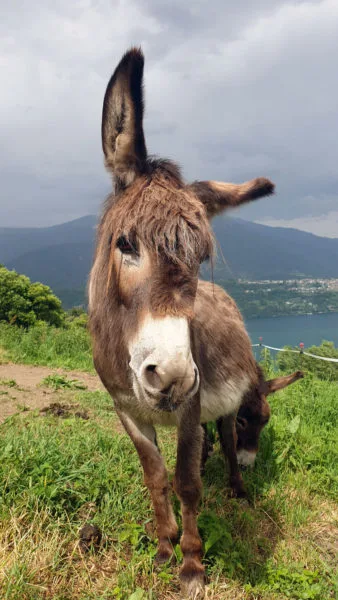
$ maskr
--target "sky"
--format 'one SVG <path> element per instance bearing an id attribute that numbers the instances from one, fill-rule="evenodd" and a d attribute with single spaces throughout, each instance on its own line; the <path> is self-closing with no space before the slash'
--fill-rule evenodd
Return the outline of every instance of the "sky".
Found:
<path id="1" fill-rule="evenodd" d="M 144 126 L 149 153 L 174 159 L 181 165 L 186 181 L 209 179 L 239 182 L 258 176 L 267 176 L 276 183 L 276 195 L 235 211 L 235 216 L 265 224 L 295 227 L 325 236 L 338 237 L 338 0 L 301 1 L 265 0 L 194 0 L 186 3 L 181 0 L 38 0 L 1 2 L 0 15 L 0 226 L 46 226 L 68 221 L 87 214 L 97 214 L 112 183 L 103 165 L 100 135 L 102 102 L 108 80 L 123 53 L 132 45 L 141 45 L 145 55 L 145 89 L 146 113 Z"/>

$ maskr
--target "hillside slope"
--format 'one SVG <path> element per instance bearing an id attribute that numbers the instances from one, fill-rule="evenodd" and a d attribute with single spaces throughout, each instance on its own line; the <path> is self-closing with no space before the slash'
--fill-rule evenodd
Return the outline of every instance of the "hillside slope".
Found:
<path id="1" fill-rule="evenodd" d="M 8 266 L 9 264 L 27 253 L 53 246 L 67 244 L 71 242 L 80 243 L 82 242 L 87 244 L 93 240 L 95 235 L 95 229 L 97 218 L 91 214 L 78 219 L 55 226 L 38 228 L 6 228 L 0 227 L 0 262 Z"/>
<path id="2" fill-rule="evenodd" d="M 338 277 L 338 239 L 323 238 L 293 229 L 270 227 L 225 216 L 214 220 L 213 225 L 217 240 L 218 256 L 214 271 L 215 282 L 231 278 L 239 278 L 252 280 L 273 279 L 287 279 L 299 276 L 323 278 Z M 0 228 L 0 262 L 9 268 L 28 275 L 31 279 L 41 281 L 49 285 L 63 298 L 73 296 L 68 293 L 72 290 L 78 290 L 77 297 L 83 294 L 92 260 L 95 235 L 96 217 L 90 215 L 80 219 L 52 227 L 35 229 Z M 210 268 L 203 266 L 202 276 L 210 277 Z"/>
<path id="3" fill-rule="evenodd" d="M 213 225 L 216 237 L 220 244 L 230 272 L 234 278 L 240 277 L 244 279 L 287 279 L 296 276 L 304 276 L 321 278 L 338 277 L 338 238 L 333 239 L 320 237 L 309 233 L 289 228 L 270 227 L 242 220 L 223 217 L 214 221 Z"/>

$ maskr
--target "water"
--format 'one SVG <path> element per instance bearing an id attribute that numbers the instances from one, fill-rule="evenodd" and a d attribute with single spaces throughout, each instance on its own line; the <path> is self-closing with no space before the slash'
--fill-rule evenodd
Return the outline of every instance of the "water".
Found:
<path id="1" fill-rule="evenodd" d="M 306 347 L 313 345 L 320 345 L 323 340 L 334 342 L 335 346 L 338 347 L 338 313 L 325 314 L 290 316 L 270 318 L 258 318 L 246 320 L 246 327 L 253 343 L 258 343 L 258 338 L 262 336 L 264 344 L 280 348 L 286 345 L 298 346 L 300 342 L 304 343 Z"/>

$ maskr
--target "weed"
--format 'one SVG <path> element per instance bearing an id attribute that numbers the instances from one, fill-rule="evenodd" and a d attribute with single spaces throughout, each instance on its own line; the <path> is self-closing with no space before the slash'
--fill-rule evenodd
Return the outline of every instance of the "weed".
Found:
<path id="1" fill-rule="evenodd" d="M 16 388 L 17 386 L 17 384 L 15 380 L 13 379 L 0 379 L 0 385 L 12 388 Z"/>
<path id="2" fill-rule="evenodd" d="M 26 406 L 26 405 L 18 403 L 16 406 L 17 410 L 20 412 L 24 412 L 29 411 L 29 407 Z"/>
<path id="3" fill-rule="evenodd" d="M 322 600 L 323 596 L 323 588 L 321 582 L 321 578 L 318 571 L 312 571 L 305 568 L 300 565 L 295 565 L 291 566 L 283 567 L 282 566 L 276 569 L 269 568 L 267 573 L 268 579 L 268 588 L 295 600 Z"/>
<path id="4" fill-rule="evenodd" d="M 83 389 L 83 390 L 87 388 L 87 386 L 81 382 L 75 379 L 70 379 L 65 376 L 57 374 L 51 374 L 42 380 L 40 385 L 50 387 L 55 390 L 66 389 Z"/>

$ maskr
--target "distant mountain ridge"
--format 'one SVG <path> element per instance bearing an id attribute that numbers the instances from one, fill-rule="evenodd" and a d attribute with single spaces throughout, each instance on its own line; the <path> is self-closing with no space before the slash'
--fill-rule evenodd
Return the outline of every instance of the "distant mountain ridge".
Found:
<path id="1" fill-rule="evenodd" d="M 330 238 L 320 237 L 310 233 L 291 228 L 273 227 L 254 223 L 238 219 L 223 217 L 214 221 L 213 226 L 216 237 L 220 244 L 224 256 L 235 278 L 260 280 L 265 279 L 286 279 L 297 277 L 334 278 L 338 277 L 338 238 Z"/>
<path id="2" fill-rule="evenodd" d="M 93 240 L 95 235 L 95 227 L 98 219 L 92 215 L 89 215 L 61 224 L 48 227 L 36 228 L 6 228 L 0 227 L 0 262 L 7 263 L 17 259 L 27 253 L 46 247 L 56 246 L 73 242 L 87 244 Z"/>
<path id="3" fill-rule="evenodd" d="M 245 221 L 237 218 L 223 216 L 214 220 L 213 225 L 220 257 L 214 267 L 214 278 L 217 283 L 230 278 L 238 278 L 254 280 L 271 279 L 289 279 L 295 277 L 338 278 L 338 238 L 322 238 L 309 233 L 293 229 L 272 227 Z M 50 286 L 64 301 L 66 306 L 84 299 L 84 291 L 93 256 L 97 219 L 94 215 L 90 215 L 56 226 L 41 228 L 0 228 L 0 262 L 9 268 L 28 275 L 33 281 L 40 281 Z M 207 278 L 210 274 L 210 269 L 203 267 L 203 273 Z M 226 263 L 220 258 L 223 253 Z"/>

